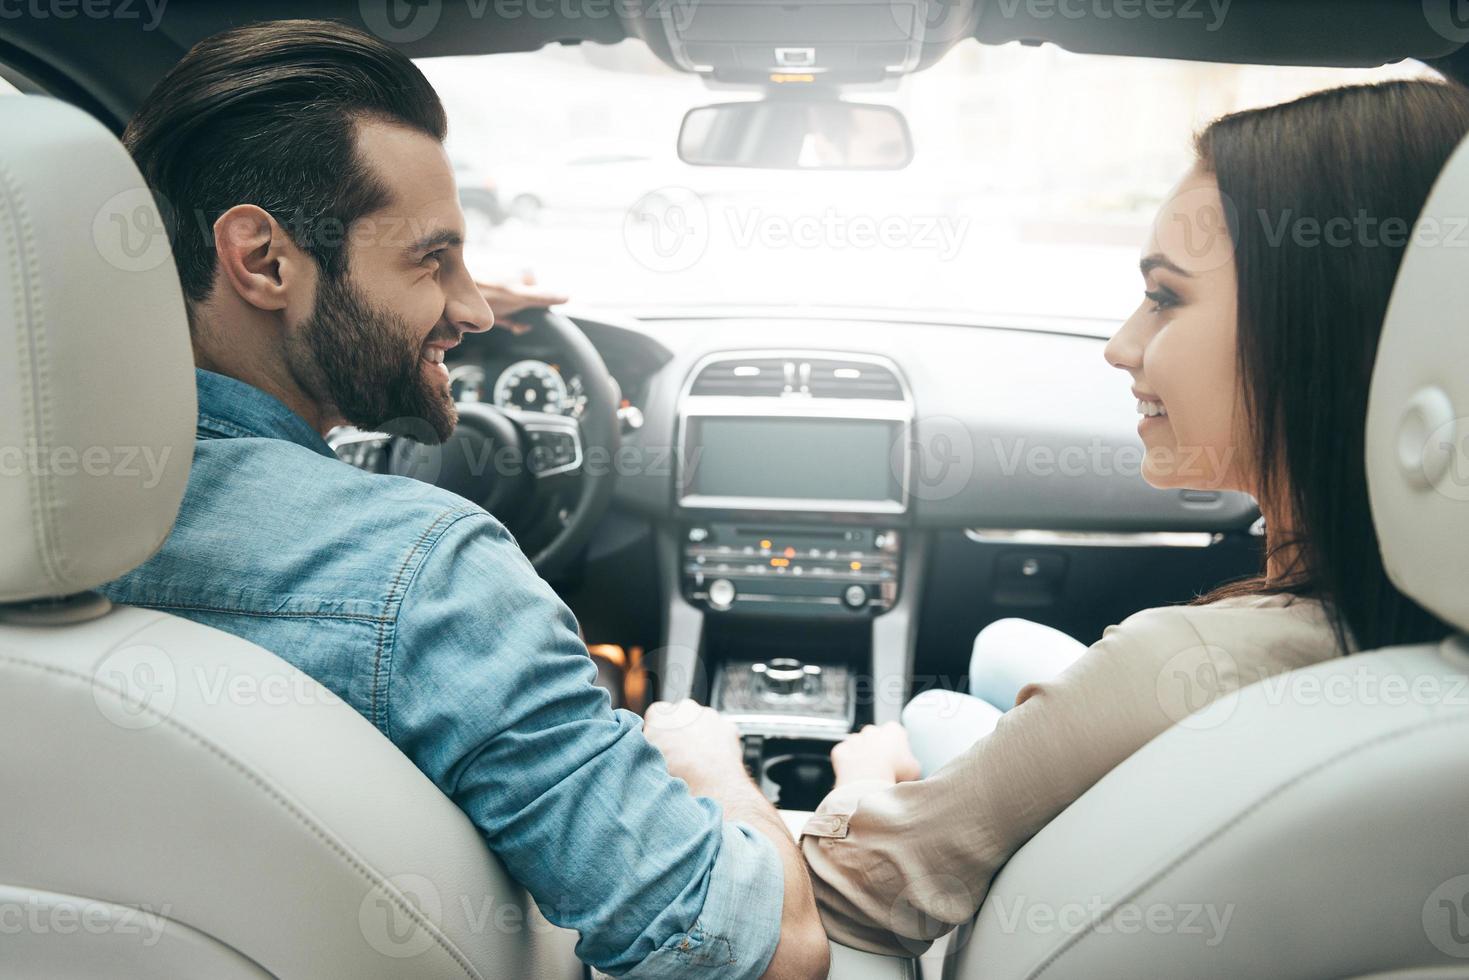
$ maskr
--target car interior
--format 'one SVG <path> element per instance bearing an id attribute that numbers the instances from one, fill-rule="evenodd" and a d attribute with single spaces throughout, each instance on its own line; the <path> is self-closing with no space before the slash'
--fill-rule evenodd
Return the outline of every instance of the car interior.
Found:
<path id="1" fill-rule="evenodd" d="M 1089 643 L 1134 611 L 1189 600 L 1261 568 L 1261 515 L 1246 494 L 1148 487 L 1126 385 L 1100 355 L 1124 310 L 1070 263 L 1133 267 L 1166 152 L 1132 138 L 1085 160 L 1017 124 L 1033 104 L 1120 99 L 1141 119 L 1173 72 L 1188 71 L 1192 112 L 1383 72 L 1469 81 L 1469 27 L 1453 2 L 1254 0 L 1160 3 L 970 0 L 294 1 L 171 0 L 164 6 L 34 4 L 0 16 L 0 164 L 1 446 L 137 446 L 139 456 L 192 452 L 196 396 L 186 315 L 157 208 L 117 136 L 153 84 L 200 38 L 251 20 L 319 16 L 366 29 L 412 56 L 445 95 L 462 201 L 486 268 L 529 265 L 573 294 L 568 306 L 518 313 L 516 326 L 468 336 L 448 358 L 460 425 L 442 446 L 343 426 L 328 441 L 346 464 L 423 479 L 477 502 L 503 521 L 575 615 L 615 707 L 694 698 L 737 724 L 749 771 L 795 832 L 832 787 L 831 745 L 867 724 L 894 721 L 915 693 L 963 687 L 974 637 L 989 622 L 1024 616 Z M 0 976 L 582 978 L 573 935 L 544 920 L 459 810 L 374 727 L 266 649 L 170 615 L 107 604 L 90 590 L 144 562 L 170 532 L 185 488 L 183 467 L 151 485 L 21 469 L 0 479 L 0 907 L 88 907 L 94 920 L 41 929 L 0 927 Z M 920 960 L 832 946 L 831 978 L 1469 976 L 1469 701 L 1282 700 L 1255 684 L 1199 725 L 1180 722 L 1087 792 L 1006 864 L 977 918 Z M 1367 458 L 1374 519 L 1394 582 L 1442 619 L 1469 630 L 1466 496 L 1424 485 L 1421 434 L 1452 425 L 1469 393 L 1469 338 L 1456 319 L 1469 297 L 1460 251 L 1411 245 L 1397 280 L 1372 382 Z M 1461 692 L 1469 672 L 1463 636 L 1435 645 L 1366 652 L 1306 669 L 1327 685 L 1394 676 Z M 971 212 L 958 257 L 912 271 L 850 241 L 863 214 L 903 221 L 898 248 Z M 1036 239 L 1057 222 L 1020 217 L 1015 247 L 982 241 L 1000 208 L 1072 209 L 1107 212 L 1062 249 Z M 931 146 L 967 112 L 981 130 L 947 145 L 1002 144 L 1033 198 Z M 586 109 L 551 116 L 607 76 L 607 92 L 662 141 L 644 148 L 614 142 Z M 1117 908 L 1230 909 L 1230 928 L 1207 946 L 1190 929 L 1129 927 Z M 1424 216 L 1469 214 L 1469 150 L 1459 149 L 1438 180 Z M 173 678 L 177 651 L 258 697 L 221 697 Z M 786 250 L 792 207 L 830 216 L 805 251 Z M 1077 914 L 1072 928 L 1023 928 L 1014 910 L 1038 903 Z M 861 215 L 811 202 L 869 195 L 870 179 L 894 194 Z M 482 153 L 501 107 L 527 143 Z M 161 683 L 167 705 L 138 702 L 115 676 Z M 104 245 L 111 221 L 137 232 L 137 249 Z M 1137 201 L 1086 187 L 1094 165 Z M 930 274 L 955 282 L 928 302 Z"/>

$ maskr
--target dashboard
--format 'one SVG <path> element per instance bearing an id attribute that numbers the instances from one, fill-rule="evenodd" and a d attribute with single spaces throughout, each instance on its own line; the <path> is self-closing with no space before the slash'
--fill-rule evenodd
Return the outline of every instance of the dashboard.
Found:
<path id="1" fill-rule="evenodd" d="M 1110 532 L 1235 531 L 1248 529 L 1259 515 L 1251 497 L 1233 492 L 1152 489 L 1142 480 L 1134 404 L 1124 379 L 1102 359 L 1103 339 L 1055 324 L 1006 319 L 984 324 L 830 315 L 738 315 L 709 310 L 625 317 L 571 308 L 566 311 L 598 350 L 621 391 L 621 407 L 638 409 L 643 425 L 623 432 L 623 447 L 634 464 L 619 472 L 614 505 L 652 519 L 781 514 L 839 521 L 878 517 L 894 526 Z M 561 353 L 537 334 L 496 330 L 467 336 L 449 359 L 457 396 L 510 408 L 576 417 L 586 409 L 582 380 L 560 370 Z M 787 370 L 814 370 L 815 381 L 880 365 L 896 389 L 849 398 L 739 398 L 737 372 L 760 372 L 762 353 Z M 905 458 L 863 469 L 878 442 L 903 448 Z M 878 426 L 852 424 L 850 407 L 859 404 Z M 725 365 L 695 389 L 709 366 Z M 776 377 L 799 389 L 803 379 Z M 772 427 L 772 417 L 797 424 Z"/>

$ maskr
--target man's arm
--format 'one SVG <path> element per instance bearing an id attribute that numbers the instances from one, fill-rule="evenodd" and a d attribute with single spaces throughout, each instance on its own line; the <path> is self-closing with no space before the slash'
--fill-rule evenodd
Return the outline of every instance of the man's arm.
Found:
<path id="1" fill-rule="evenodd" d="M 737 729 L 714 710 L 686 699 L 675 706 L 662 701 L 650 706 L 645 716 L 645 735 L 665 755 L 670 773 L 687 781 L 691 794 L 712 799 L 722 807 L 725 820 L 747 824 L 772 841 L 780 855 L 785 882 L 780 941 L 764 977 L 768 980 L 804 980 L 827 977 L 829 969 L 829 944 L 816 908 L 805 861 L 781 818 L 744 771 Z"/>
<path id="2" fill-rule="evenodd" d="M 512 877 L 530 892 L 548 920 L 581 933 L 578 956 L 607 974 L 639 980 L 754 979 L 767 968 L 779 943 L 783 892 L 782 858 L 763 833 L 723 819 L 715 802 L 690 796 L 642 734 L 639 717 L 611 708 L 570 612 L 534 571 L 504 527 L 483 511 L 467 505 L 447 511 L 394 572 L 407 585 L 382 654 L 366 662 L 359 683 L 371 684 L 373 715 L 388 736 L 470 817 Z"/>

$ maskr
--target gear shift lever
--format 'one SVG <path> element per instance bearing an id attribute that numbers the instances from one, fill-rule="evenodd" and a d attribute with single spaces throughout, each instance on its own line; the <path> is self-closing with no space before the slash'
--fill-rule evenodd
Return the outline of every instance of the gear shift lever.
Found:
<path id="1" fill-rule="evenodd" d="M 808 665 L 795 658 L 775 658 L 767 663 L 758 662 L 751 665 L 751 670 L 756 676 L 756 686 L 761 690 L 762 696 L 768 699 L 783 699 L 807 695 L 820 684 L 821 666 Z"/>

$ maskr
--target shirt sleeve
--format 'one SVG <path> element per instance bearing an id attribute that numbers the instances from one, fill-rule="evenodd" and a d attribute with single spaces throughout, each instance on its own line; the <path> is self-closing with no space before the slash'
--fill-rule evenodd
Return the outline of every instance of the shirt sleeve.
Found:
<path id="1" fill-rule="evenodd" d="M 513 878 L 527 888 L 548 920 L 579 932 L 578 957 L 609 975 L 642 978 L 716 976 L 754 979 L 764 972 L 779 940 L 784 881 L 774 843 L 745 825 L 724 823 L 718 803 L 689 795 L 685 784 L 668 773 L 662 754 L 644 739 L 637 715 L 612 708 L 569 610 L 535 572 L 507 531 L 481 510 L 453 520 L 414 572 L 397 617 L 388 675 L 387 734 L 472 820 Z"/>
<path id="2" fill-rule="evenodd" d="M 803 829 L 802 845 L 823 919 L 831 938 L 853 947 L 891 955 L 916 956 L 927 950 L 933 940 L 975 916 L 1001 866 L 1036 832 L 1119 763 L 1178 719 L 1166 689 L 1160 697 L 1160 677 L 1206 673 L 1217 679 L 1199 701 L 1238 687 L 1239 678 L 1227 669 L 1221 674 L 1218 652 L 1203 642 L 1178 609 L 1145 611 L 1110 629 L 1076 664 L 1051 681 L 1027 685 L 993 731 L 931 777 L 898 785 L 859 783 L 832 792 Z"/>

